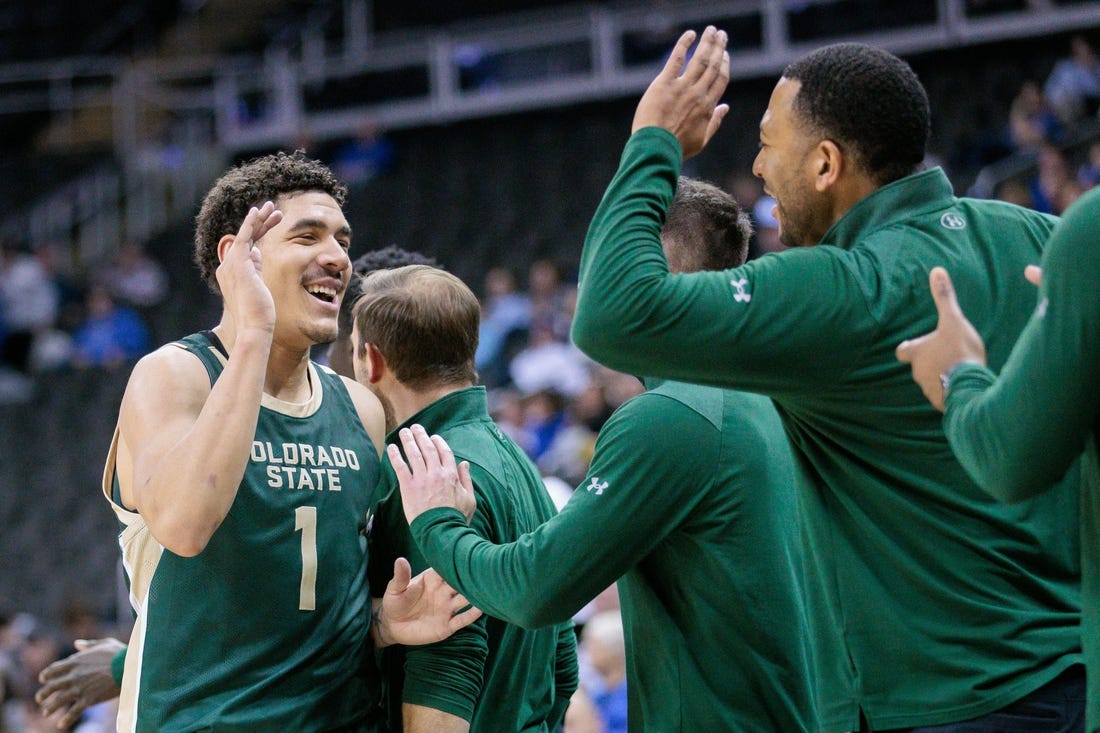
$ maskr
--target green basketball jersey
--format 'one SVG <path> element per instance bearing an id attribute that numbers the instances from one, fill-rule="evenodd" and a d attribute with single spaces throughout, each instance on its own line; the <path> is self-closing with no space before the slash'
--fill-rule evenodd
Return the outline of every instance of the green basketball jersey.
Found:
<path id="1" fill-rule="evenodd" d="M 368 641 L 369 597 L 365 570 L 367 554 L 365 534 L 379 472 L 379 459 L 341 379 L 327 368 L 309 363 L 312 396 L 307 403 L 289 404 L 264 394 L 249 462 L 232 508 L 203 551 L 190 559 L 161 548 L 139 515 L 112 502 L 123 527 L 120 540 L 137 617 L 126 662 L 119 716 L 119 731 L 304 731 L 365 730 L 373 693 L 359 671 Z M 174 344 L 198 356 L 214 383 L 226 364 L 218 342 L 206 333 L 190 336 Z M 113 445 L 103 481 L 109 499 L 115 482 L 115 450 Z"/>

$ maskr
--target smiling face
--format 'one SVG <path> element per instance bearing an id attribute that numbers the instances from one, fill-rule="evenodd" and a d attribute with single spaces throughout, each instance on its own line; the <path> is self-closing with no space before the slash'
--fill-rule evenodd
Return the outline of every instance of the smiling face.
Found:
<path id="1" fill-rule="evenodd" d="M 256 243 L 263 257 L 262 276 L 273 297 L 276 308 L 276 333 L 290 342 L 304 341 L 306 346 L 330 342 L 337 337 L 339 305 L 350 275 L 350 227 L 339 205 L 328 193 L 307 191 L 280 195 L 275 206 L 284 213 L 281 222 Z"/>
<path id="2" fill-rule="evenodd" d="M 768 107 L 760 123 L 760 148 L 753 165 L 753 173 L 764 182 L 765 192 L 775 199 L 780 241 L 788 247 L 816 245 L 831 225 L 831 207 L 829 197 L 815 188 L 815 176 L 821 165 L 819 146 L 820 140 L 797 115 L 794 109 L 794 102 L 801 85 L 798 81 L 781 78 L 772 93 Z"/>

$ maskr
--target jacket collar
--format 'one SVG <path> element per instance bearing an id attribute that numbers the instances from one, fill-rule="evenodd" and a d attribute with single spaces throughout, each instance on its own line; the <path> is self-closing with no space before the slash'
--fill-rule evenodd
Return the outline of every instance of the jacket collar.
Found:
<path id="1" fill-rule="evenodd" d="M 926 212 L 949 207 L 955 200 L 952 185 L 941 168 L 935 167 L 906 177 L 882 187 L 858 202 L 827 231 L 820 243 L 833 245 L 849 249 L 871 232 L 911 218 Z"/>

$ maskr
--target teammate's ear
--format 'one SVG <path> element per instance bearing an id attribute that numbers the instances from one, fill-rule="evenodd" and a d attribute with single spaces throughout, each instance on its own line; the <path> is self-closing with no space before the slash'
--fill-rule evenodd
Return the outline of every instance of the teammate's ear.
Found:
<path id="1" fill-rule="evenodd" d="M 814 174 L 815 180 L 815 188 L 819 191 L 825 191 L 835 183 L 840 176 L 846 162 L 843 151 L 834 141 L 826 139 L 820 142 L 814 152 L 816 157 Z"/>
<path id="2" fill-rule="evenodd" d="M 369 383 L 373 384 L 380 381 L 387 368 L 386 360 L 380 350 L 372 343 L 369 342 L 365 344 L 366 350 L 366 362 L 369 370 L 367 375 Z"/>
<path id="3" fill-rule="evenodd" d="M 235 240 L 235 235 L 225 235 L 218 241 L 217 252 L 219 263 L 224 261 L 225 255 L 229 247 Z"/>

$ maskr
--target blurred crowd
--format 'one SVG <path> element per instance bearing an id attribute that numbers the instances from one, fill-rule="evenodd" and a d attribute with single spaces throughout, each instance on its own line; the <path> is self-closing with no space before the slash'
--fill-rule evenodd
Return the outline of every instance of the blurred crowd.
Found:
<path id="1" fill-rule="evenodd" d="M 110 635 L 127 639 L 125 632 L 105 622 L 91 606 L 79 600 L 72 600 L 65 606 L 60 627 L 53 626 L 30 614 L 0 609 L 0 733 L 44 733 L 58 729 L 42 716 L 33 696 L 39 688 L 38 676 L 48 665 L 75 652 L 78 639 L 95 639 Z M 86 709 L 80 722 L 71 729 L 79 733 L 105 733 L 115 730 L 116 708 L 112 701 Z"/>
<path id="2" fill-rule="evenodd" d="M 1100 109 L 1100 58 L 1091 44 L 1082 35 L 1071 38 L 1069 55 L 1056 63 L 1045 82 L 1032 79 L 1024 81 L 1010 108 L 1008 121 L 1003 138 L 1007 152 L 1029 162 L 1034 160 L 1034 169 L 999 182 L 992 193 L 997 198 L 1047 213 L 1060 214 L 1086 191 L 1100 182 L 1100 140 L 1097 136 L 1097 116 Z"/>
<path id="3" fill-rule="evenodd" d="M 147 254 L 139 243 L 123 243 L 113 258 L 88 273 L 76 274 L 70 249 L 59 245 L 41 245 L 32 251 L 11 240 L 0 242 L 0 402 L 15 402 L 29 397 L 32 375 L 68 367 L 116 369 L 147 353 L 154 341 L 149 324 L 149 315 L 168 298 L 169 281 L 163 266 Z"/>

